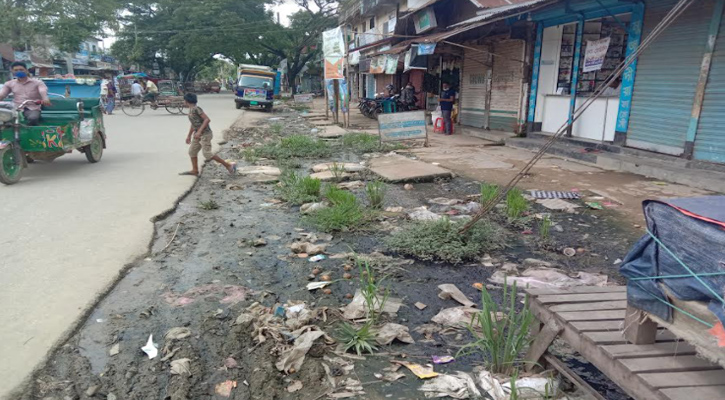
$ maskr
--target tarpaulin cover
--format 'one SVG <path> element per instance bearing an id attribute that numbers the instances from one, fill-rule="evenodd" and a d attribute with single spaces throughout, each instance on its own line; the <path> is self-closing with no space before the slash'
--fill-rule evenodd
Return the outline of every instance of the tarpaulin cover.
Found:
<path id="1" fill-rule="evenodd" d="M 665 246 L 696 274 L 719 272 L 725 271 L 725 196 L 709 196 L 693 198 L 669 199 L 665 201 L 648 200 L 643 203 L 644 214 L 649 231 Z M 723 303 L 702 283 L 693 277 L 679 278 L 635 280 L 631 278 L 690 274 L 683 266 L 647 233 L 634 246 L 624 261 L 620 272 L 629 279 L 627 290 L 629 304 L 653 314 L 667 321 L 671 321 L 671 307 L 656 298 L 668 301 L 658 284 L 663 284 L 673 296 L 685 301 L 699 301 L 709 303 L 709 309 L 725 324 L 725 311 Z M 711 289 L 721 298 L 725 297 L 725 275 L 699 277 Z"/>

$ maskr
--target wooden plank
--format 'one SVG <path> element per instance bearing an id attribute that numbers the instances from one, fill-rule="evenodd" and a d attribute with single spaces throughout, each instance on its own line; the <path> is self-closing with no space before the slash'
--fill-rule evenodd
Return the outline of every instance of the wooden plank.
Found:
<path id="1" fill-rule="evenodd" d="M 590 286 L 578 286 L 580 287 L 558 288 L 538 288 L 526 289 L 525 292 L 532 296 L 563 294 L 586 293 L 595 293 L 618 292 L 626 292 L 626 286 L 608 286 L 604 287 Z"/>
<path id="2" fill-rule="evenodd" d="M 649 345 L 635 345 L 631 344 L 602 346 L 602 350 L 611 358 L 615 359 L 639 357 L 660 356 L 687 355 L 694 355 L 696 352 L 695 347 L 681 341 L 679 342 L 673 342 L 657 343 Z"/>
<path id="3" fill-rule="evenodd" d="M 687 356 L 651 357 L 641 358 L 621 359 L 620 362 L 631 371 L 635 373 L 652 372 L 667 372 L 690 371 L 700 371 L 718 369 L 723 369 L 720 366 L 697 356 L 689 355 Z"/>
<path id="4" fill-rule="evenodd" d="M 548 364 L 552 366 L 589 396 L 597 400 L 608 400 L 593 388 L 575 372 L 571 370 L 568 366 L 556 357 L 550 354 L 545 354 L 544 357 Z"/>
<path id="5" fill-rule="evenodd" d="M 536 300 L 543 304 L 557 304 L 566 303 L 589 302 L 603 301 L 620 300 L 626 300 L 627 292 L 609 292 L 607 293 L 570 294 L 548 295 L 537 296 Z"/>
<path id="6" fill-rule="evenodd" d="M 647 384 L 654 388 L 692 387 L 701 386 L 706 386 L 725 385 L 725 370 L 719 369 L 720 370 L 703 371 L 681 372 L 647 373 L 638 374 Z"/>
<path id="7" fill-rule="evenodd" d="M 658 325 L 647 316 L 646 313 L 629 305 L 626 310 L 626 313 L 624 325 L 624 336 L 626 337 L 627 341 L 633 344 L 650 344 L 655 343 L 657 334 Z"/>
<path id="8" fill-rule="evenodd" d="M 661 392 L 665 395 L 668 400 L 698 400 L 702 399 L 713 400 L 725 400 L 725 386 L 704 386 L 702 387 L 683 387 L 662 389 Z"/>
<path id="9" fill-rule="evenodd" d="M 604 311 L 589 312 L 585 311 L 571 312 L 561 312 L 554 314 L 556 315 L 565 321 L 589 321 L 612 320 L 623 320 L 625 316 L 625 310 L 602 310 Z"/>
<path id="10" fill-rule="evenodd" d="M 628 341 L 621 332 L 615 331 L 610 331 L 608 332 L 584 332 L 583 335 L 599 345 L 610 344 L 626 344 Z M 676 336 L 670 332 L 665 330 L 656 335 L 656 342 L 670 342 L 678 340 Z"/>
<path id="11" fill-rule="evenodd" d="M 569 324 L 576 330 L 580 332 L 595 331 L 621 331 L 623 326 L 623 320 L 606 320 L 602 321 L 573 321 Z"/>
<path id="12" fill-rule="evenodd" d="M 569 311 L 584 311 L 605 310 L 626 309 L 627 305 L 627 300 L 619 300 L 617 301 L 604 301 L 596 302 L 576 303 L 560 304 L 549 307 L 550 310 L 554 312 Z"/>
<path id="13" fill-rule="evenodd" d="M 525 358 L 526 362 L 525 367 L 526 371 L 530 371 L 538 365 L 541 358 L 547 350 L 548 348 L 563 328 L 555 319 L 551 319 L 545 324 L 543 328 L 536 337 L 534 341 L 529 348 Z"/>

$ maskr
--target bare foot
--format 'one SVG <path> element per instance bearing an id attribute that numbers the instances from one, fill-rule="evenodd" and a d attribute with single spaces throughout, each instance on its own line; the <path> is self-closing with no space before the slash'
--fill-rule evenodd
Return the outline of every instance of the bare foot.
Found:
<path id="1" fill-rule="evenodd" d="M 192 171 L 188 171 L 180 173 L 179 174 L 179 175 L 184 176 L 198 176 L 199 174 L 198 172 Z"/>

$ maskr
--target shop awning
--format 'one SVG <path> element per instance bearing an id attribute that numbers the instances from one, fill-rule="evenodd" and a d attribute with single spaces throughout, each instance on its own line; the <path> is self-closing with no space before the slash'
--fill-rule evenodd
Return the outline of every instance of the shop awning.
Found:
<path id="1" fill-rule="evenodd" d="M 416 2 L 421 4 L 415 4 L 415 6 L 405 11 L 405 14 L 400 16 L 399 19 L 403 19 L 408 17 L 413 14 L 441 0 L 429 0 L 425 1 L 423 0 L 419 0 Z"/>

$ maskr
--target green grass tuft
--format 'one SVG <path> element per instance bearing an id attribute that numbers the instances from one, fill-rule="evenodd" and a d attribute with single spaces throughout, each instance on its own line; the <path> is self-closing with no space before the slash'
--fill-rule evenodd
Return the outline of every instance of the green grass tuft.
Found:
<path id="1" fill-rule="evenodd" d="M 404 148 L 406 147 L 399 143 L 385 143 L 381 144 L 378 136 L 360 132 L 352 132 L 343 136 L 341 142 L 343 148 L 354 153 L 363 154 L 377 152 L 387 152 Z"/>
<path id="2" fill-rule="evenodd" d="M 524 197 L 522 191 L 517 188 L 513 188 L 508 191 L 506 198 L 506 211 L 509 221 L 514 221 L 519 219 L 528 208 L 528 203 Z"/>
<path id="3" fill-rule="evenodd" d="M 445 218 L 437 221 L 424 221 L 412 223 L 386 240 L 387 247 L 393 251 L 423 260 L 434 261 L 441 261 L 456 264 L 473 260 L 482 254 L 498 247 L 500 243 L 499 234 L 497 230 L 490 222 L 483 220 L 476 223 L 464 234 L 459 233 L 460 228 L 465 224 L 461 222 L 452 222 Z"/>
<path id="4" fill-rule="evenodd" d="M 355 195 L 347 191 L 339 189 L 334 186 L 328 186 L 325 192 L 325 198 L 329 201 L 330 206 L 319 210 L 311 214 L 307 219 L 311 223 L 317 228 L 326 232 L 341 231 L 351 231 L 366 225 L 370 220 L 370 215 L 363 209 Z"/>
<path id="5" fill-rule="evenodd" d="M 384 202 L 386 192 L 387 188 L 384 182 L 377 180 L 379 181 L 368 182 L 366 186 L 365 191 L 368 201 L 370 208 L 377 209 L 382 209 Z"/>
<path id="6" fill-rule="evenodd" d="M 481 199 L 480 201 L 482 205 L 486 205 L 495 199 L 499 195 L 500 189 L 497 185 L 493 184 L 487 184 L 485 183 L 481 185 Z"/>
<path id="7" fill-rule="evenodd" d="M 282 139 L 276 143 L 269 143 L 255 149 L 257 155 L 261 157 L 276 159 L 305 158 L 305 159 L 316 158 L 322 158 L 330 156 L 332 153 L 330 145 L 324 141 L 314 139 L 304 135 L 292 135 Z"/>
<path id="8" fill-rule="evenodd" d="M 297 205 L 316 201 L 320 200 L 321 181 L 307 176 L 303 177 L 291 171 L 285 171 L 280 177 L 280 183 L 278 186 L 278 191 L 282 199 L 292 204 Z"/>
<path id="9" fill-rule="evenodd" d="M 215 210 L 220 208 L 219 204 L 216 201 L 212 200 L 207 200 L 209 201 L 204 201 L 199 204 L 198 208 L 209 211 L 211 210 Z"/>

